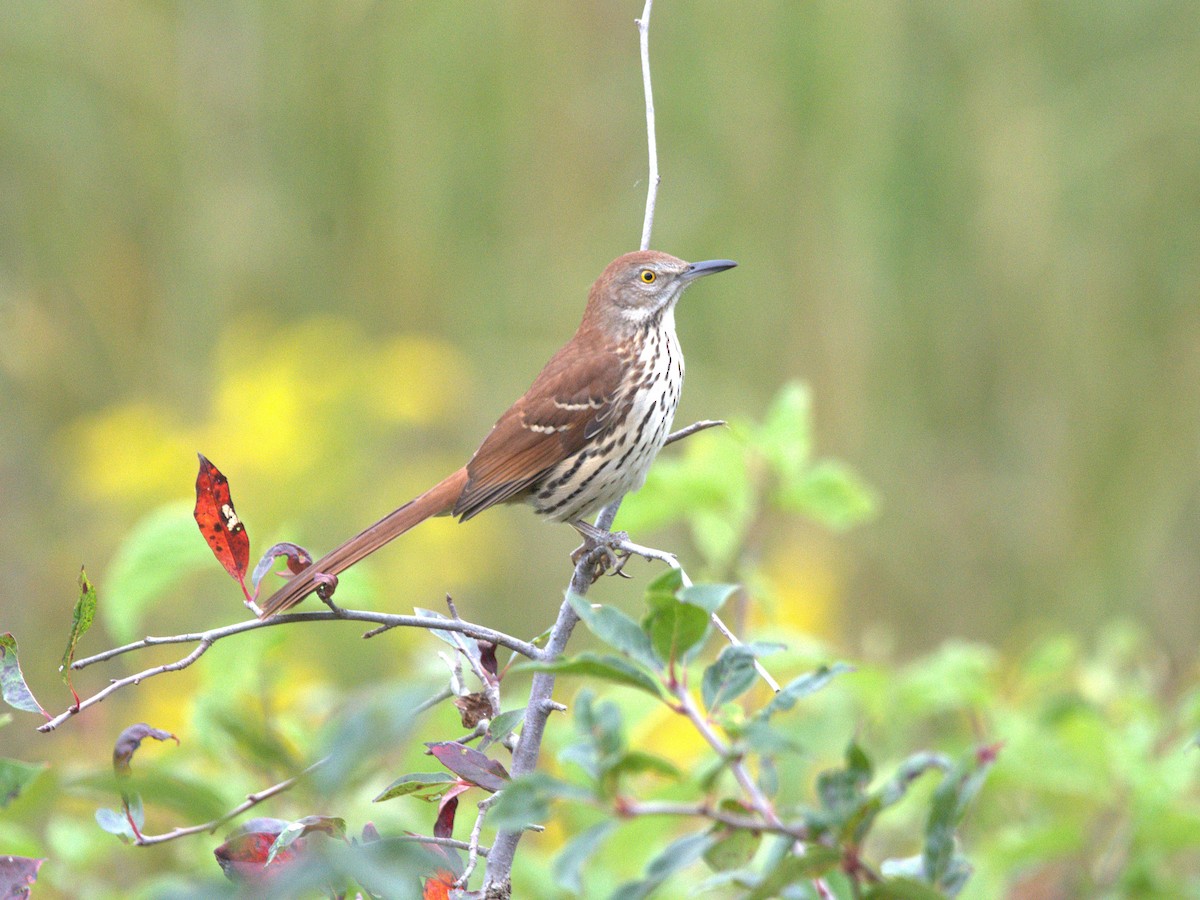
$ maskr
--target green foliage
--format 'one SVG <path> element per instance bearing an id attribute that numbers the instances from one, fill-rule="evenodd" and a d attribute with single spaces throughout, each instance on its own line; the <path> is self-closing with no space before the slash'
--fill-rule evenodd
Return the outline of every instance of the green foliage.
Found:
<path id="1" fill-rule="evenodd" d="M 812 403 L 807 387 L 793 382 L 780 391 L 761 423 L 735 421 L 730 424 L 731 435 L 708 434 L 691 438 L 682 452 L 656 461 L 643 490 L 626 499 L 616 525 L 636 533 L 675 522 L 685 522 L 710 572 L 731 572 L 743 552 L 756 522 L 772 510 L 800 515 L 829 528 L 842 530 L 870 519 L 879 505 L 872 490 L 843 462 L 812 457 Z"/>
<path id="2" fill-rule="evenodd" d="M 212 554 L 203 542 L 197 540 L 192 500 L 166 505 L 150 512 L 129 531 L 109 565 L 104 581 L 105 589 L 120 602 L 104 604 L 99 611 L 104 624 L 120 641 L 130 641 L 137 637 L 149 607 L 190 575 L 212 569 Z"/>
<path id="3" fill-rule="evenodd" d="M 1200 691 L 1174 699 L 1164 689 L 1155 651 L 1136 629 L 1115 626 L 1093 651 L 1070 637 L 1042 639 L 1017 656 L 958 641 L 907 664 L 856 658 L 853 668 L 813 641 L 801 651 L 764 639 L 729 647 L 715 637 L 710 618 L 739 595 L 730 583 L 687 584 L 680 570 L 668 569 L 646 585 L 636 614 L 574 596 L 568 599 L 599 647 L 547 662 L 518 664 L 480 687 L 504 687 L 505 706 L 470 738 L 438 741 L 463 725 L 454 719 L 415 721 L 426 706 L 411 677 L 349 695 L 316 678 L 286 703 L 286 675 L 269 657 L 244 658 L 181 700 L 191 710 L 184 745 L 169 758 L 129 773 L 128 759 L 140 738 L 172 736 L 143 724 L 126 730 L 113 757 L 123 777 L 114 784 L 105 753 L 80 763 L 68 779 L 38 763 L 0 760 L 0 837 L 16 850 L 50 859 L 38 884 L 53 886 L 70 854 L 101 883 L 112 841 L 218 819 L 248 794 L 321 762 L 270 805 L 289 818 L 251 819 L 214 852 L 231 879 L 268 879 L 278 893 L 358 885 L 414 896 L 421 877 L 455 878 L 463 862 L 453 851 L 420 850 L 387 837 L 407 832 L 466 838 L 473 815 L 454 816 L 461 798 L 490 798 L 485 832 L 550 825 L 548 834 L 524 836 L 514 881 L 521 897 L 602 896 L 629 898 L 697 893 L 743 898 L 816 898 L 815 878 L 829 897 L 910 900 L 1001 896 L 1034 879 L 1065 896 L 1186 896 L 1200 889 L 1200 777 L 1193 737 L 1200 728 Z M 805 391 L 785 389 L 762 424 L 697 439 L 738 451 L 709 512 L 721 517 L 745 500 L 744 513 L 711 563 L 751 572 L 754 525 L 807 491 L 805 513 L 835 530 L 859 515 L 870 492 L 832 487 L 835 464 L 812 461 Z M 547 730 L 538 771 L 512 779 L 506 742 L 522 734 L 526 712 L 508 677 L 533 670 L 560 675 L 556 697 L 570 700 L 570 726 L 556 716 Z M 186 891 L 212 889 L 211 840 L 186 870 L 145 884 L 149 891 L 190 878 Z M 454 631 L 418 635 L 425 655 L 438 638 L 473 672 L 485 659 L 481 646 Z M 17 697 L 16 642 L 4 643 L 6 682 Z M 754 667 L 766 664 L 784 687 L 772 695 Z M 80 822 L 79 808 L 90 810 L 96 824 Z"/>

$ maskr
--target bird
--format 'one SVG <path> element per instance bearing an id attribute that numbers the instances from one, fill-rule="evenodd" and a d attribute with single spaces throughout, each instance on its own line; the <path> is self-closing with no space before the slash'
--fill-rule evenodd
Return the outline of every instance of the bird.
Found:
<path id="1" fill-rule="evenodd" d="M 264 602 L 258 615 L 264 619 L 285 611 L 316 590 L 325 599 L 338 574 L 430 517 L 451 514 L 463 522 L 499 503 L 524 502 L 548 520 L 573 523 L 586 537 L 597 531 L 583 519 L 642 485 L 651 464 L 667 439 L 682 389 L 685 365 L 675 326 L 675 307 L 683 291 L 697 279 L 736 267 L 734 260 L 716 259 L 691 263 L 659 251 L 642 250 L 622 255 L 609 264 L 592 285 L 580 324 L 573 337 L 554 354 L 524 394 L 501 415 L 466 465 L 299 572 Z"/>

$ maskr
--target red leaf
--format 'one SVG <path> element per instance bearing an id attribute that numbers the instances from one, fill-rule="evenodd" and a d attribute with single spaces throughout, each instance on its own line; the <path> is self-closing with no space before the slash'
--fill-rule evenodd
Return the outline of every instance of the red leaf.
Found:
<path id="1" fill-rule="evenodd" d="M 202 455 L 198 454 L 200 463 L 196 486 L 197 499 L 194 516 L 203 535 L 220 563 L 242 586 L 249 597 L 244 581 L 249 563 L 249 539 L 244 526 L 235 511 L 226 477 Z"/>
<path id="2" fill-rule="evenodd" d="M 275 559 L 281 556 L 286 557 L 287 568 L 294 575 L 300 573 L 313 563 L 312 556 L 307 550 L 291 542 L 281 542 L 274 545 L 265 552 L 256 566 L 252 574 L 252 584 L 256 592 L 260 582 L 270 569 Z"/>
<path id="3" fill-rule="evenodd" d="M 214 850 L 214 854 L 225 875 L 233 882 L 262 883 L 280 873 L 303 852 L 305 842 L 303 838 L 293 841 L 290 846 L 277 852 L 270 867 L 265 866 L 271 847 L 289 823 L 283 820 L 268 818 L 257 818 L 249 821 L 229 835 L 226 842 Z"/>
<path id="4" fill-rule="evenodd" d="M 0 857 L 0 896 L 7 900 L 23 900 L 30 896 L 30 887 L 36 880 L 40 867 L 45 860 L 4 855 Z"/>
<path id="5" fill-rule="evenodd" d="M 457 742 L 447 742 L 427 743 L 430 753 L 451 771 L 465 780 L 492 792 L 503 790 L 509 784 L 510 776 L 501 763 L 488 757 L 480 751 Z"/>
<path id="6" fill-rule="evenodd" d="M 440 803 L 438 816 L 433 829 L 433 837 L 446 838 L 452 837 L 456 811 L 459 802 L 457 797 L 447 797 Z"/>
<path id="7" fill-rule="evenodd" d="M 133 756 L 143 739 L 150 737 L 160 741 L 173 740 L 179 745 L 179 739 L 174 735 L 143 723 L 139 723 L 126 728 L 119 736 L 114 746 L 113 757 L 114 770 L 118 777 L 127 777 L 130 773 L 130 764 Z"/>
<path id="8" fill-rule="evenodd" d="M 426 880 L 422 896 L 423 900 L 449 900 L 450 890 L 454 885 L 457 879 L 453 872 L 440 868 L 435 874 Z"/>
<path id="9" fill-rule="evenodd" d="M 491 676 L 494 681 L 498 681 L 498 664 L 496 656 L 496 645 L 490 642 L 481 640 L 477 642 L 479 648 L 482 667 Z"/>

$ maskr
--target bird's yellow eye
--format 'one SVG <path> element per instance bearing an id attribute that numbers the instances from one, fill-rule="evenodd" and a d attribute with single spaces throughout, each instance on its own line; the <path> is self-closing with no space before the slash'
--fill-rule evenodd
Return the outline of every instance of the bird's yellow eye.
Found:
<path id="1" fill-rule="evenodd" d="M 643 269 L 640 273 L 640 278 L 643 283 L 648 284 L 654 283 L 656 279 L 656 274 L 653 270 L 647 269 Z"/>

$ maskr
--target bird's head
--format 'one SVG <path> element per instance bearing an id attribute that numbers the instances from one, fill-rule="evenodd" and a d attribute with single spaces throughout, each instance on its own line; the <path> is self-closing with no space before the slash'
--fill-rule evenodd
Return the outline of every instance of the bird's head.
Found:
<path id="1" fill-rule="evenodd" d="M 737 263 L 722 259 L 690 263 L 658 251 L 638 251 L 621 256 L 609 264 L 594 284 L 589 297 L 588 314 L 598 316 L 611 327 L 619 324 L 639 326 L 659 317 L 671 310 L 685 288 L 698 278 L 733 268 Z"/>

